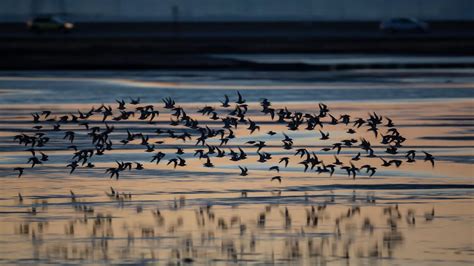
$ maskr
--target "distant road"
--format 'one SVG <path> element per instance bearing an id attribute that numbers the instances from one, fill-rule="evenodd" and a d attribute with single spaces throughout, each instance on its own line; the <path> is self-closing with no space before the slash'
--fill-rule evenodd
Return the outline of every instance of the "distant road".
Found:
<path id="1" fill-rule="evenodd" d="M 474 38 L 474 22 L 456 22 L 432 23 L 430 33 L 400 33 L 392 34 L 381 32 L 376 22 L 317 22 L 311 23 L 307 22 L 255 23 L 165 23 L 150 22 L 122 23 L 75 23 L 76 28 L 70 33 L 44 33 L 40 34 L 27 31 L 25 23 L 16 23 L 0 24 L 0 38 L 69 38 L 73 39 L 80 38 L 174 38 L 221 39 L 228 38 L 237 39 L 250 38 L 254 39 L 275 38 L 301 39 L 299 40 L 320 38 L 321 39 L 334 38 L 349 39 L 353 38 L 374 39 L 382 39 L 445 38 Z"/>
<path id="2" fill-rule="evenodd" d="M 299 23 L 290 23 L 114 23 L 76 23 L 76 27 L 71 33 L 33 33 L 28 31 L 23 23 L 0 24 L 0 69 L 58 69 L 149 68 L 259 68 L 261 63 L 233 58 L 211 57 L 205 54 L 218 53 L 330 53 L 423 54 L 474 55 L 474 22 L 457 22 L 431 23 L 431 30 L 427 33 L 404 33 L 390 34 L 379 31 L 377 22 L 331 23 Z M 308 64 L 274 64 L 275 69 L 284 68 L 308 68 Z M 443 64 L 450 67 L 471 67 L 471 62 L 463 63 Z M 353 64 L 349 66 L 343 64 L 336 67 L 359 67 Z M 311 68 L 331 68 L 331 66 L 312 66 Z M 412 65 L 420 68 L 425 65 Z M 389 66 L 383 62 L 380 66 Z"/>

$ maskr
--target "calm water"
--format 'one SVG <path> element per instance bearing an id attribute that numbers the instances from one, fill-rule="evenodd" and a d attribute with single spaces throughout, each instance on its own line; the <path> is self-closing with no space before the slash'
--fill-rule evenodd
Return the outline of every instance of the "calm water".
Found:
<path id="1" fill-rule="evenodd" d="M 201 72 L 197 71 L 89 72 L 1 72 L 0 80 L 0 264 L 40 263 L 74 263 L 103 264 L 107 263 L 214 264 L 272 264 L 439 265 L 472 264 L 474 257 L 473 161 L 474 157 L 474 73 L 470 70 L 434 70 L 420 70 L 313 72 Z M 291 111 L 319 113 L 318 102 L 326 102 L 332 115 L 350 114 L 352 118 L 368 118 L 368 112 L 390 117 L 406 140 L 400 154 L 383 157 L 404 160 L 404 152 L 410 149 L 429 152 L 437 158 L 434 168 L 418 154 L 416 163 L 403 163 L 401 167 L 381 167 L 381 159 L 363 157 L 355 165 L 371 164 L 378 168 L 373 178 L 362 172 L 356 179 L 348 178 L 344 170 L 337 169 L 331 178 L 327 173 L 305 172 L 295 151 L 302 147 L 315 152 L 326 164 L 333 163 L 335 152 L 320 150 L 344 139 L 364 137 L 372 143 L 376 154 L 384 154 L 385 146 L 362 126 L 353 136 L 346 133 L 349 125 L 325 125 L 323 131 L 330 132 L 331 140 L 321 141 L 319 130 L 291 131 L 262 114 L 259 100 L 267 97 L 275 109 L 287 107 Z M 92 147 L 85 128 L 73 123 L 64 124 L 59 132 L 51 130 L 54 123 L 43 123 L 41 130 L 52 140 L 42 150 L 50 159 L 42 165 L 31 169 L 26 162 L 30 156 L 28 148 L 14 142 L 13 137 L 20 133 L 34 135 L 31 113 L 52 110 L 52 118 L 87 110 L 94 106 L 111 105 L 117 115 L 115 98 L 130 101 L 130 97 L 142 99 L 138 106 L 153 104 L 161 115 L 151 124 L 134 119 L 107 123 L 116 127 L 112 134 L 113 150 L 92 158 L 95 167 L 90 169 L 79 167 L 71 176 L 66 166 L 73 156 L 63 131 L 74 130 L 76 134 L 75 144 L 79 149 Z M 206 160 L 194 157 L 195 141 L 185 142 L 154 133 L 157 128 L 182 132 L 183 126 L 170 126 L 170 110 L 164 109 L 161 99 L 170 96 L 202 125 L 217 129 L 220 124 L 196 112 L 206 105 L 216 107 L 219 114 L 226 113 L 219 103 L 225 93 L 235 102 L 238 88 L 249 104 L 248 116 L 262 128 L 252 134 L 243 125 L 234 131 L 236 138 L 229 141 L 226 152 L 239 146 L 249 154 L 246 160 L 234 162 L 227 157 L 213 158 L 214 168 L 202 167 Z M 145 151 L 139 140 L 123 146 L 120 140 L 127 137 L 127 129 L 135 133 L 142 132 L 150 137 L 150 142 L 162 141 L 151 154 Z M 116 161 L 142 162 L 145 169 L 120 172 L 120 180 L 110 179 L 104 169 L 116 166 Z M 265 163 L 259 163 L 256 148 L 246 142 L 250 140 L 267 141 L 264 150 L 274 157 Z M 183 148 L 187 166 L 174 168 L 166 162 L 174 156 L 178 146 Z M 346 164 L 359 152 L 361 148 L 346 148 L 337 157 Z M 281 149 L 282 131 L 294 139 L 293 150 Z M 167 154 L 160 164 L 150 163 L 151 156 L 159 150 Z M 282 183 L 269 180 L 278 174 L 267 169 L 280 164 Z M 89 118 L 91 126 L 102 126 L 100 114 Z M 23 176 L 18 179 L 14 167 L 26 167 Z M 290 164 L 285 169 L 278 159 L 289 156 Z M 239 165 L 249 168 L 248 176 L 240 176 Z M 109 195 L 111 187 L 122 195 L 118 198 Z M 269 130 L 277 132 L 273 137 L 265 133 Z M 208 144 L 218 145 L 220 141 L 213 139 Z"/>

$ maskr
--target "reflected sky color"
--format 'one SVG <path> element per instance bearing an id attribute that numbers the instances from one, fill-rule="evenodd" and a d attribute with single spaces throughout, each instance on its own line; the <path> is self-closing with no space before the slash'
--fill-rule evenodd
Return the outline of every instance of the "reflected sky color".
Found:
<path id="1" fill-rule="evenodd" d="M 165 72 L 0 72 L 0 263 L 41 262 L 63 263 L 73 261 L 77 263 L 187 263 L 224 265 L 235 262 L 245 264 L 295 263 L 309 265 L 324 263 L 443 265 L 470 264 L 473 259 L 474 238 L 473 181 L 474 136 L 473 97 L 474 82 L 470 71 L 412 70 L 381 71 L 303 72 Z M 364 158 L 354 165 L 374 164 L 379 170 L 372 178 L 363 173 L 354 180 L 338 169 L 332 178 L 326 173 L 304 172 L 293 152 L 281 149 L 282 131 L 294 138 L 294 149 L 304 147 L 315 152 L 325 163 L 334 161 L 334 151 L 325 152 L 320 149 L 348 137 L 345 125 L 325 126 L 323 131 L 330 131 L 331 140 L 321 142 L 319 131 L 287 131 L 285 125 L 275 123 L 261 113 L 258 101 L 268 97 L 274 107 L 313 113 L 317 112 L 319 102 L 327 103 L 334 116 L 347 113 L 353 118 L 366 116 L 370 111 L 392 118 L 399 131 L 407 138 L 403 150 L 414 149 L 431 153 L 437 158 L 435 169 L 420 156 L 416 163 L 382 169 L 379 158 Z M 43 149 L 51 158 L 44 166 L 27 169 L 21 179 L 12 168 L 25 165 L 29 152 L 12 140 L 18 132 L 33 133 L 30 113 L 49 109 L 55 117 L 105 103 L 116 107 L 115 99 L 124 98 L 127 102 L 130 97 L 142 99 L 142 104 L 154 104 L 162 113 L 154 125 L 135 119 L 108 123 L 116 128 L 113 134 L 114 150 L 101 157 L 94 157 L 95 169 L 78 169 L 70 176 L 65 166 L 72 154 L 62 132 L 46 132 L 53 140 Z M 229 142 L 228 148 L 243 147 L 249 155 L 247 161 L 234 163 L 227 158 L 213 158 L 214 168 L 203 168 L 204 161 L 193 157 L 194 142 L 184 142 L 152 134 L 156 128 L 171 129 L 169 111 L 163 109 L 161 99 L 170 96 L 193 117 L 213 128 L 221 125 L 195 112 L 206 104 L 217 108 L 225 93 L 235 100 L 235 89 L 241 90 L 249 105 L 248 116 L 262 128 L 250 136 L 244 126 L 235 130 L 236 138 Z M 124 146 L 117 141 L 126 137 L 126 129 L 151 135 L 150 141 L 165 141 L 156 147 L 170 158 L 178 146 L 183 147 L 188 167 L 174 169 L 164 164 L 149 163 L 151 156 L 137 142 Z M 105 168 L 115 166 L 115 160 L 144 162 L 145 170 L 124 172 L 118 181 L 104 174 Z M 264 164 L 259 163 L 255 148 L 245 143 L 249 140 L 264 140 L 274 158 Z M 289 166 L 281 171 L 283 183 L 269 182 L 275 174 L 267 170 L 284 156 L 291 157 Z M 66 123 L 61 129 L 77 131 L 77 146 L 89 146 L 85 128 Z M 364 127 L 356 134 L 371 141 L 377 154 L 383 154 L 384 148 Z M 338 157 L 346 164 L 360 150 L 347 148 Z M 131 199 L 109 197 L 110 186 L 121 193 L 131 193 Z M 239 176 L 238 164 L 249 167 L 249 176 Z M 90 118 L 92 125 L 100 125 L 100 116 Z M 266 135 L 269 130 L 277 132 L 275 136 Z M 22 194 L 24 202 L 19 202 L 18 193 Z M 403 159 L 403 154 L 390 157 Z M 75 193 L 75 199 L 71 198 L 70 189 Z"/>

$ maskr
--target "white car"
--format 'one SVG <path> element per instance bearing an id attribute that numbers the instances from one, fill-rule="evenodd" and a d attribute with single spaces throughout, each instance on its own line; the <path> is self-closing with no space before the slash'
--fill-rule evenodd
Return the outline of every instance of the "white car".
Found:
<path id="1" fill-rule="evenodd" d="M 427 32 L 429 31 L 429 27 L 428 23 L 412 18 L 393 18 L 388 20 L 384 21 L 380 24 L 380 30 L 391 33 L 402 32 Z"/>

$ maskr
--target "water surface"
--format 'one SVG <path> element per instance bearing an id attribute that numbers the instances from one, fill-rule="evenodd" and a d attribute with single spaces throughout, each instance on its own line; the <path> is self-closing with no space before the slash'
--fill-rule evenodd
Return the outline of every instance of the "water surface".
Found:
<path id="1" fill-rule="evenodd" d="M 474 129 L 473 116 L 473 76 L 470 70 L 434 70 L 409 71 L 273 72 L 220 71 L 212 72 L 188 71 L 96 72 L 0 72 L 0 263 L 126 263 L 265 264 L 388 264 L 439 265 L 472 264 L 474 252 L 473 166 Z M 416 163 L 382 169 L 379 158 L 363 158 L 356 166 L 368 163 L 377 166 L 378 172 L 371 178 L 363 172 L 354 180 L 339 168 L 331 178 L 327 173 L 304 172 L 295 154 L 295 149 L 305 147 L 326 162 L 333 162 L 334 151 L 326 152 L 320 150 L 347 137 L 345 125 L 325 126 L 323 131 L 330 131 L 331 141 L 321 141 L 319 130 L 288 131 L 284 124 L 278 124 L 260 112 L 259 100 L 267 97 L 275 108 L 287 107 L 291 111 L 318 113 L 318 102 L 327 103 L 333 115 L 350 114 L 352 118 L 366 117 L 373 112 L 390 117 L 406 139 L 402 151 L 414 149 L 431 153 L 437 158 L 434 168 L 420 156 Z M 44 123 L 42 129 L 52 140 L 41 150 L 49 155 L 49 162 L 32 169 L 25 163 L 30 154 L 25 147 L 13 142 L 13 136 L 19 133 L 34 134 L 31 113 L 51 110 L 56 117 L 104 105 L 118 106 L 114 99 L 141 97 L 142 105 L 153 104 L 161 113 L 153 125 L 135 119 L 107 123 L 116 127 L 112 137 L 114 149 L 103 156 L 94 157 L 95 169 L 78 168 L 71 176 L 65 166 L 73 155 L 62 132 L 51 131 L 53 123 Z M 206 104 L 218 108 L 219 114 L 226 112 L 218 106 L 225 93 L 236 101 L 236 89 L 241 91 L 249 105 L 248 116 L 262 127 L 251 135 L 243 125 L 234 131 L 237 137 L 229 142 L 228 148 L 243 147 L 248 153 L 248 160 L 233 163 L 229 158 L 213 158 L 214 168 L 203 168 L 204 161 L 194 157 L 195 144 L 154 134 L 156 128 L 182 130 L 169 124 L 171 113 L 163 108 L 162 98 L 170 96 L 193 117 L 215 129 L 219 124 L 196 112 Z M 156 148 L 168 155 L 159 165 L 149 162 L 152 155 L 136 142 L 124 146 L 118 141 L 126 137 L 126 129 L 151 135 L 153 140 L 165 141 Z M 141 161 L 145 170 L 122 172 L 119 180 L 111 179 L 103 172 L 116 161 Z M 265 140 L 268 147 L 263 150 L 273 154 L 273 159 L 263 164 L 257 161 L 256 149 L 245 143 L 250 140 Z M 65 124 L 61 129 L 77 131 L 75 144 L 80 148 L 91 147 L 84 126 Z M 281 169 L 282 183 L 269 181 L 275 174 L 267 170 L 285 156 L 291 157 L 289 166 Z M 187 166 L 175 169 L 166 163 L 175 153 L 178 146 L 184 149 Z M 363 128 L 356 133 L 371 141 L 377 154 L 383 154 L 385 147 Z M 282 131 L 294 139 L 294 149 L 289 151 L 281 149 Z M 343 150 L 338 157 L 346 164 L 360 150 L 353 148 Z M 110 197 L 110 186 L 121 193 L 132 194 L 131 199 Z M 249 167 L 249 176 L 240 176 L 239 165 Z M 90 125 L 103 126 L 98 115 L 90 119 Z M 27 166 L 21 179 L 12 168 Z M 270 129 L 278 133 L 273 136 L 266 135 Z M 403 160 L 403 153 L 391 157 Z M 218 145 L 219 141 L 211 140 L 209 144 Z"/>

